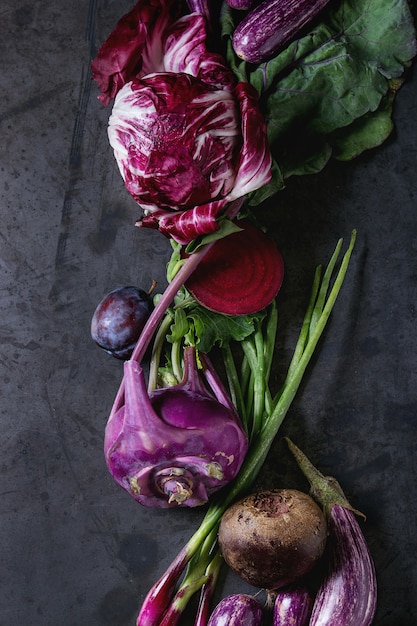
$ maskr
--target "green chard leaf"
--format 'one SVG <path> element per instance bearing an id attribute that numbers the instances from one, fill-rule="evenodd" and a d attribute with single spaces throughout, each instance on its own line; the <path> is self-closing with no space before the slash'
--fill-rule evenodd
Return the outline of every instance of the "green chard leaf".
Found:
<path id="1" fill-rule="evenodd" d="M 365 150 L 381 144 L 392 130 L 392 80 L 400 78 L 417 53 L 416 31 L 407 0 L 337 0 L 328 5 L 310 31 L 267 62 L 256 65 L 246 64 L 236 59 L 231 46 L 226 44 L 228 61 L 241 81 L 244 76 L 259 91 L 260 103 L 268 124 L 268 136 L 276 168 L 284 179 L 291 175 L 318 172 L 324 167 L 331 156 L 343 160 L 353 158 Z M 223 28 L 223 36 L 227 42 L 233 31 L 231 22 L 233 14 L 226 13 Z"/>

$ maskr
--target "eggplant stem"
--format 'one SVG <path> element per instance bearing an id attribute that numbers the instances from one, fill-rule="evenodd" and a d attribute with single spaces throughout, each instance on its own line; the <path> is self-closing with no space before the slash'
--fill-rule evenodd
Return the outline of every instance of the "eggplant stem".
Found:
<path id="1" fill-rule="evenodd" d="M 365 519 L 365 515 L 351 506 L 340 485 L 334 477 L 324 475 L 316 468 L 302 451 L 292 442 L 290 438 L 286 437 L 284 439 L 302 472 L 310 484 L 310 492 L 313 498 L 322 505 L 327 516 L 329 516 L 333 505 L 337 504 L 351 511 Z"/>

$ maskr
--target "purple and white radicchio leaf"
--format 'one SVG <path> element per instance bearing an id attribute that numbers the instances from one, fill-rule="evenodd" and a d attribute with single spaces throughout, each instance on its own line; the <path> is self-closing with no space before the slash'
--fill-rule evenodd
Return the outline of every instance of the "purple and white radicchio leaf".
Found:
<path id="1" fill-rule="evenodd" d="M 259 109 L 257 92 L 247 83 L 241 82 L 236 85 L 236 93 L 239 101 L 241 125 L 241 131 L 243 140 L 236 169 L 236 176 L 233 190 L 227 195 L 227 200 L 231 201 L 258 189 L 270 182 L 271 176 L 272 159 L 267 142 L 267 128 L 264 118 Z"/>
<path id="2" fill-rule="evenodd" d="M 153 227 L 182 243 L 187 243 L 199 235 L 211 233 L 218 229 L 217 218 L 229 203 L 269 182 L 271 174 L 271 158 L 267 145 L 265 124 L 257 106 L 257 97 L 254 89 L 246 83 L 239 83 L 233 91 L 223 90 L 206 84 L 186 73 L 160 73 L 132 81 L 123 87 L 117 95 L 109 122 L 109 139 L 127 189 L 146 213 L 138 225 Z M 185 213 L 184 217 L 175 216 L 175 212 Z"/>
<path id="3" fill-rule="evenodd" d="M 139 0 L 132 9 L 119 20 L 115 28 L 100 48 L 95 58 L 91 64 L 92 77 L 97 83 L 101 92 L 99 99 L 106 107 L 125 84 L 137 76 L 153 71 L 161 71 L 163 61 L 162 34 L 177 15 L 178 11 L 178 4 L 173 0 Z M 148 66 L 147 59 L 152 59 L 152 69 Z"/>
<path id="4" fill-rule="evenodd" d="M 218 228 L 218 220 L 225 212 L 229 203 L 261 187 L 270 181 L 272 161 L 267 141 L 266 125 L 258 106 L 257 91 L 247 83 L 236 83 L 233 73 L 219 54 L 208 51 L 206 47 L 207 22 L 203 15 L 194 13 L 180 17 L 175 14 L 175 1 L 141 0 L 118 24 L 92 63 L 93 76 L 102 91 L 101 99 L 105 104 L 115 97 L 113 109 L 109 122 L 109 139 L 126 187 L 144 212 L 136 224 L 158 229 L 164 234 L 185 245 L 198 236 L 214 233 Z"/>
<path id="5" fill-rule="evenodd" d="M 223 200 L 211 202 L 207 204 L 199 205 L 190 210 L 174 212 L 173 211 L 159 210 L 153 211 L 143 216 L 136 224 L 138 226 L 143 226 L 156 229 L 165 234 L 166 236 L 171 237 L 181 244 L 185 245 L 200 235 L 207 235 L 216 232 L 218 229 L 217 217 L 222 214 L 223 209 L 229 204 L 224 198 Z"/>
<path id="6" fill-rule="evenodd" d="M 240 139 L 239 118 L 236 101 L 232 92 L 209 87 L 189 74 L 160 73 L 131 81 L 118 93 L 109 122 L 109 139 L 122 176 L 129 191 L 136 201 L 148 210 L 159 210 L 163 208 L 178 210 L 209 202 L 219 197 L 225 197 L 232 190 L 235 177 L 235 158 Z"/>

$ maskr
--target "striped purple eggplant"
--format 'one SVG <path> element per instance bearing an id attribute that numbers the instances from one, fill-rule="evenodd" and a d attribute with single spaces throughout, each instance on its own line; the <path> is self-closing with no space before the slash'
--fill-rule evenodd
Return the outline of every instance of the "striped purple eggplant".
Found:
<path id="1" fill-rule="evenodd" d="M 310 461 L 306 456 L 290 439 L 285 437 L 287 444 L 304 475 L 311 485 L 311 495 L 323 506 L 328 524 L 327 557 L 327 571 L 315 599 L 309 626 L 371 626 L 376 611 L 377 595 L 377 583 L 374 563 L 368 546 L 356 516 L 366 517 L 350 505 L 341 487 L 335 478 L 323 475 Z"/>
<path id="2" fill-rule="evenodd" d="M 303 586 L 295 586 L 281 589 L 276 592 L 273 610 L 273 626 L 308 626 L 313 604 L 312 598 L 308 589 Z"/>
<path id="3" fill-rule="evenodd" d="M 328 521 L 329 532 L 328 547 L 328 570 L 325 578 L 317 594 L 313 607 L 310 626 L 371 626 L 376 611 L 377 587 L 375 568 L 371 555 L 355 513 L 341 505 L 335 504 L 331 509 Z"/>
<path id="4" fill-rule="evenodd" d="M 255 2 L 255 0 L 227 0 L 227 4 L 232 8 L 238 10 L 249 10 Z"/>
<path id="5" fill-rule="evenodd" d="M 296 37 L 300 30 L 315 18 L 320 11 L 325 7 L 329 0 L 263 0 L 260 4 L 256 5 L 240 22 L 233 33 L 232 42 L 235 53 L 242 59 L 251 63 L 258 63 L 266 60 L 271 57 Z"/>
<path id="6" fill-rule="evenodd" d="M 259 601 L 253 596 L 246 594 L 232 594 L 222 599 L 217 605 L 211 615 L 208 622 L 208 626 L 261 626 L 263 617 L 263 608 Z"/>

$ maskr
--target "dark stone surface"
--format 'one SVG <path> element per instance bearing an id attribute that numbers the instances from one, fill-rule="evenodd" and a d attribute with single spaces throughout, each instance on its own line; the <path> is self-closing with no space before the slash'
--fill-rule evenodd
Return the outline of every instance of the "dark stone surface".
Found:
<path id="1" fill-rule="evenodd" d="M 1 11 L 2 98 L 0 104 L 1 159 L 0 168 L 0 270 L 1 481 L 0 625 L 133 626 L 139 604 L 147 591 L 197 526 L 203 511 L 156 511 L 140 508 L 109 478 L 102 455 L 103 429 L 121 377 L 121 363 L 100 351 L 89 338 L 89 324 L 94 308 L 103 295 L 118 285 L 133 284 L 146 288 L 155 277 L 163 288 L 170 246 L 158 233 L 133 228 L 138 212 L 122 184 L 105 135 L 109 111 L 101 107 L 88 72 L 90 58 L 130 2 L 68 2 L 3 0 Z M 416 536 L 417 341 L 416 320 L 417 282 L 417 77 L 414 69 L 395 104 L 395 131 L 385 145 L 348 164 L 330 164 L 322 174 L 288 182 L 287 189 L 259 212 L 286 259 L 286 278 L 279 300 L 281 323 L 275 375 L 278 384 L 292 350 L 316 264 L 327 261 L 339 236 L 348 239 L 352 228 L 357 228 L 358 239 L 349 274 L 322 343 L 281 432 L 290 435 L 322 471 L 337 476 L 354 505 L 368 515 L 363 527 L 375 560 L 379 583 L 379 604 L 375 624 L 382 626 L 412 626 L 417 623 Z M 259 482 L 265 485 L 305 487 L 278 438 Z M 233 576 L 227 574 L 222 593 L 243 588 Z"/>

